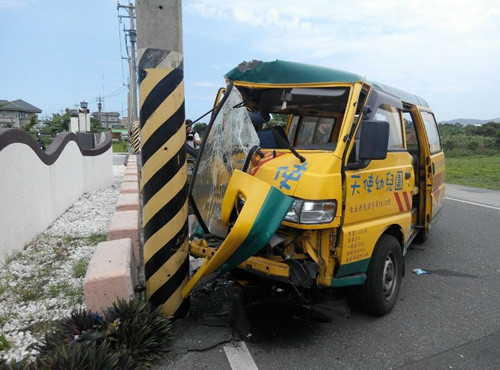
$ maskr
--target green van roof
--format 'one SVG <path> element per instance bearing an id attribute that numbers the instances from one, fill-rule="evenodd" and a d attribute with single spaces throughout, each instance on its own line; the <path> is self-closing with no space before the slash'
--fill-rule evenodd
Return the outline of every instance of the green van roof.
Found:
<path id="1" fill-rule="evenodd" d="M 243 62 L 237 67 L 228 72 L 225 76 L 227 80 L 235 82 L 258 84 L 287 85 L 302 84 L 327 83 L 351 83 L 363 81 L 379 89 L 399 97 L 402 101 L 422 106 L 428 107 L 426 101 L 422 98 L 384 84 L 368 81 L 361 75 L 332 68 L 312 65 L 302 63 L 279 60 L 269 62 L 257 61 L 255 60 L 250 62 Z"/>
<path id="2" fill-rule="evenodd" d="M 229 80 L 259 84 L 294 84 L 317 83 L 342 82 L 354 82 L 363 80 L 363 76 L 331 68 L 317 66 L 301 63 L 278 60 L 270 62 L 254 61 L 250 62 L 243 62 L 237 67 L 228 72 L 225 77 Z"/>

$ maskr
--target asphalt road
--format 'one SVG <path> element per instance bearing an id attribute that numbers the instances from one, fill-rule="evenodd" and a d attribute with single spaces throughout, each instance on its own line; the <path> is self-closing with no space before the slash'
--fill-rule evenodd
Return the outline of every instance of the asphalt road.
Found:
<path id="1" fill-rule="evenodd" d="M 499 287 L 500 267 L 500 193 L 451 185 L 447 191 L 447 199 L 441 217 L 424 244 L 417 244 L 406 255 L 406 274 L 403 280 L 398 303 L 390 314 L 380 318 L 367 316 L 349 303 L 344 292 L 317 297 L 315 311 L 304 310 L 284 293 L 274 291 L 264 296 L 249 287 L 243 291 L 230 281 L 217 279 L 206 283 L 196 291 L 192 300 L 191 317 L 174 323 L 176 338 L 172 343 L 172 350 L 167 361 L 157 365 L 156 369 L 363 369 L 500 369 L 500 291 Z M 416 268 L 424 269 L 428 273 L 420 276 L 412 272 Z"/>

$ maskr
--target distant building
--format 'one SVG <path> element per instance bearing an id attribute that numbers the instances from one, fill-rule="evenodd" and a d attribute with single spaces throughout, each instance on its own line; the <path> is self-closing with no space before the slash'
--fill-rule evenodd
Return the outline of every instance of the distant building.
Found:
<path id="1" fill-rule="evenodd" d="M 120 114 L 117 112 L 102 112 L 94 112 L 90 115 L 94 118 L 98 119 L 103 127 L 108 130 L 109 129 L 112 133 L 112 137 L 114 141 L 127 140 L 128 138 L 128 125 L 124 119 L 120 119 Z"/>
<path id="2" fill-rule="evenodd" d="M 30 122 L 31 117 L 42 112 L 42 110 L 20 99 L 14 101 L 0 100 L 0 127 L 4 127 L 21 128 Z"/>
<path id="3" fill-rule="evenodd" d="M 107 129 L 123 129 L 122 123 L 120 119 L 120 114 L 117 112 L 106 112 L 100 111 L 102 112 L 92 112 L 91 117 L 98 119 L 103 127 Z"/>
<path id="4" fill-rule="evenodd" d="M 129 122 L 128 117 L 123 117 L 121 121 L 122 126 L 128 128 L 129 126 Z"/>

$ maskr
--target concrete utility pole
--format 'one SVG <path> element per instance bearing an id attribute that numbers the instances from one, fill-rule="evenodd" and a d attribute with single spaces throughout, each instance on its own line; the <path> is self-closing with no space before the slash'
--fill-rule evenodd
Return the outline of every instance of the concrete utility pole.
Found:
<path id="1" fill-rule="evenodd" d="M 128 32 L 128 35 L 130 43 L 130 55 L 128 59 L 129 63 L 129 87 L 128 108 L 129 130 L 130 131 L 134 122 L 138 119 L 137 110 L 138 105 L 137 100 L 137 74 L 136 51 L 137 32 L 135 27 L 136 11 L 135 6 L 131 3 L 128 5 L 117 4 L 118 9 L 122 8 L 126 10 L 129 16 L 118 16 L 121 18 L 129 18 L 130 26 L 129 24 L 130 29 L 124 31 Z"/>
<path id="2" fill-rule="evenodd" d="M 181 0 L 136 0 L 139 67 L 140 121 L 141 133 L 143 208 L 144 262 L 146 282 L 146 294 L 149 301 L 156 305 L 162 305 L 164 316 L 185 317 L 189 311 L 189 299 L 183 300 L 181 290 L 187 284 L 189 269 L 187 212 L 187 176 L 186 153 L 184 146 L 186 137 L 185 124 Z"/>

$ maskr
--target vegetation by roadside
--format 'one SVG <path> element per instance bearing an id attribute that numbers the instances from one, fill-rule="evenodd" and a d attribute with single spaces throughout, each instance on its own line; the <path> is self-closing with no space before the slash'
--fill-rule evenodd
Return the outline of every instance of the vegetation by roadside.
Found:
<path id="1" fill-rule="evenodd" d="M 450 183 L 469 186 L 496 190 L 500 190 L 500 154 L 495 155 L 475 155 L 451 157 L 447 156 L 446 163 L 446 181 Z"/>
<path id="2" fill-rule="evenodd" d="M 124 141 L 119 141 L 117 142 L 113 142 L 112 144 L 113 152 L 128 152 L 128 142 Z"/>
<path id="3" fill-rule="evenodd" d="M 55 322 L 50 330 L 46 331 L 42 340 L 33 346 L 37 353 L 35 358 L 26 357 L 20 360 L 7 361 L 0 359 L 0 365 L 4 368 L 16 370 L 24 369 L 146 369 L 150 367 L 156 362 L 166 358 L 172 337 L 170 319 L 162 316 L 161 307 L 152 307 L 150 303 L 134 299 L 127 301 L 119 299 L 102 315 L 81 309 L 73 310 L 69 316 Z M 7 343 L 2 336 L 0 343 Z"/>
<path id="4" fill-rule="evenodd" d="M 485 124 L 477 126 L 473 125 L 463 126 L 459 124 L 448 124 L 440 125 L 439 128 L 446 157 L 446 182 L 462 185 L 496 190 L 500 190 L 500 123 L 493 122 L 489 122 Z"/>

